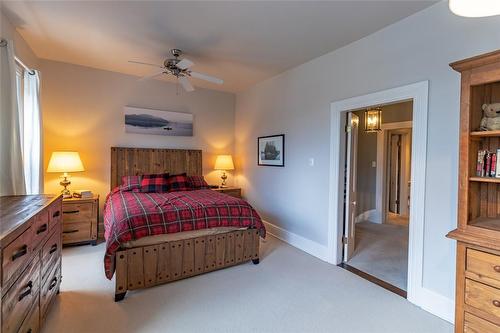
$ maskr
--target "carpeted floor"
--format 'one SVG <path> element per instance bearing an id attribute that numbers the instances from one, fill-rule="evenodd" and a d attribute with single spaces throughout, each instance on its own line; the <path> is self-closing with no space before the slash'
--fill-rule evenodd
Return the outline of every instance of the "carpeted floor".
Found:
<path id="1" fill-rule="evenodd" d="M 397 225 L 393 224 L 380 224 L 368 222 L 361 222 L 356 224 L 356 244 L 355 251 L 352 258 L 348 262 L 349 265 L 391 284 L 403 290 L 407 289 L 408 246 L 408 226 Z"/>
<path id="2" fill-rule="evenodd" d="M 105 279 L 102 264 L 104 245 L 65 248 L 63 252 L 63 280 L 60 294 L 49 314 L 43 333 L 102 332 L 111 333 L 150 332 L 272 332 L 411 333 L 441 333 L 452 332 L 452 325 L 416 307 L 404 299 L 373 284 L 345 270 L 326 263 L 269 236 L 262 244 L 261 264 L 255 266 L 249 263 L 141 291 L 129 292 L 124 301 L 117 303 L 113 302 L 114 283 Z"/>

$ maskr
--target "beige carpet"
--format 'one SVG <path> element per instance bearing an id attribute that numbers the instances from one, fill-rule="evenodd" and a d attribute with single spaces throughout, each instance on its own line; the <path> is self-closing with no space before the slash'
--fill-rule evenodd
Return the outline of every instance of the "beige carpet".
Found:
<path id="1" fill-rule="evenodd" d="M 408 226 L 389 224 L 380 224 L 368 222 L 361 222 L 356 224 L 356 242 L 355 251 L 351 260 L 347 261 L 349 265 L 391 284 L 403 290 L 407 289 L 408 248 Z"/>
<path id="2" fill-rule="evenodd" d="M 293 332 L 412 333 L 441 333 L 452 332 L 452 325 L 414 306 L 404 299 L 354 275 L 345 270 L 321 261 L 269 236 L 262 248 L 261 264 L 255 266 L 249 263 L 141 291 L 129 292 L 124 301 L 117 303 L 113 302 L 114 283 L 105 279 L 102 264 L 104 245 L 65 248 L 63 252 L 63 279 L 60 295 L 50 312 L 43 333 L 98 332 L 145 332 Z"/>

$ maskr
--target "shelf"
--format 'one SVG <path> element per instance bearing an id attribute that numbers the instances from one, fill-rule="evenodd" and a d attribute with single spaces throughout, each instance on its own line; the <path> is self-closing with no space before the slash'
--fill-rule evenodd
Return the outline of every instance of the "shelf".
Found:
<path id="1" fill-rule="evenodd" d="M 497 131 L 474 131 L 470 133 L 470 136 L 473 137 L 496 137 L 496 136 L 500 137 L 500 130 L 495 130 Z"/>
<path id="2" fill-rule="evenodd" d="M 476 219 L 468 221 L 468 225 L 476 227 L 481 228 L 498 231 L 500 231 L 500 218 L 487 218 L 481 217 Z"/>
<path id="3" fill-rule="evenodd" d="M 500 178 L 492 177 L 470 177 L 469 180 L 472 181 L 477 182 L 494 183 L 500 183 Z"/>

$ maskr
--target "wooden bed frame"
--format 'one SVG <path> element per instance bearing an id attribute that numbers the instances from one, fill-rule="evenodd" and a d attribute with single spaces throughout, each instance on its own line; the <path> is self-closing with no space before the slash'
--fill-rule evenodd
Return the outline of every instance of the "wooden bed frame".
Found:
<path id="1" fill-rule="evenodd" d="M 122 249 L 116 252 L 115 275 L 116 279 L 115 290 L 115 301 L 123 300 L 128 290 L 145 288 L 193 276 L 231 266 L 251 260 L 255 264 L 259 264 L 259 231 L 255 229 L 229 231 L 221 234 L 197 237 L 145 246 Z M 129 148 L 111 147 L 111 190 L 119 185 L 122 176 L 166 172 L 173 174 L 185 172 L 189 175 L 202 175 L 202 150 L 159 149 L 141 148 Z"/>

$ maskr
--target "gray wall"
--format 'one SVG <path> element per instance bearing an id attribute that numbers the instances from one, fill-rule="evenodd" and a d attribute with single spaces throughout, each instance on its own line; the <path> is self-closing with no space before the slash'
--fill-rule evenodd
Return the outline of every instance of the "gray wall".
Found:
<path id="1" fill-rule="evenodd" d="M 357 203 L 358 215 L 376 208 L 375 195 L 376 197 L 376 172 L 377 168 L 382 166 L 372 167 L 372 162 L 377 160 L 377 133 L 371 132 L 369 133 L 364 131 L 364 110 L 353 112 L 360 118 L 358 135 L 357 174 Z M 413 104 L 410 100 L 406 102 L 387 105 L 382 107 L 382 123 L 388 123 L 408 121 L 412 121 L 412 112 Z"/>
<path id="2" fill-rule="evenodd" d="M 354 43 L 301 65 L 263 82 L 237 95 L 236 106 L 235 149 L 240 158 L 238 182 L 244 187 L 244 193 L 265 219 L 282 228 L 322 246 L 327 246 L 328 230 L 330 147 L 330 102 L 426 80 L 430 80 L 429 97 L 428 140 L 426 175 L 423 286 L 428 289 L 451 300 L 454 296 L 455 243 L 444 236 L 456 226 L 460 75 L 448 67 L 450 62 L 498 49 L 500 42 L 500 16 L 472 19 L 455 16 L 449 11 L 447 2 L 440 2 L 435 5 Z M 286 168 L 258 167 L 256 161 L 256 138 L 260 135 L 286 133 Z M 308 158 L 315 158 L 315 166 L 309 166 Z"/>

